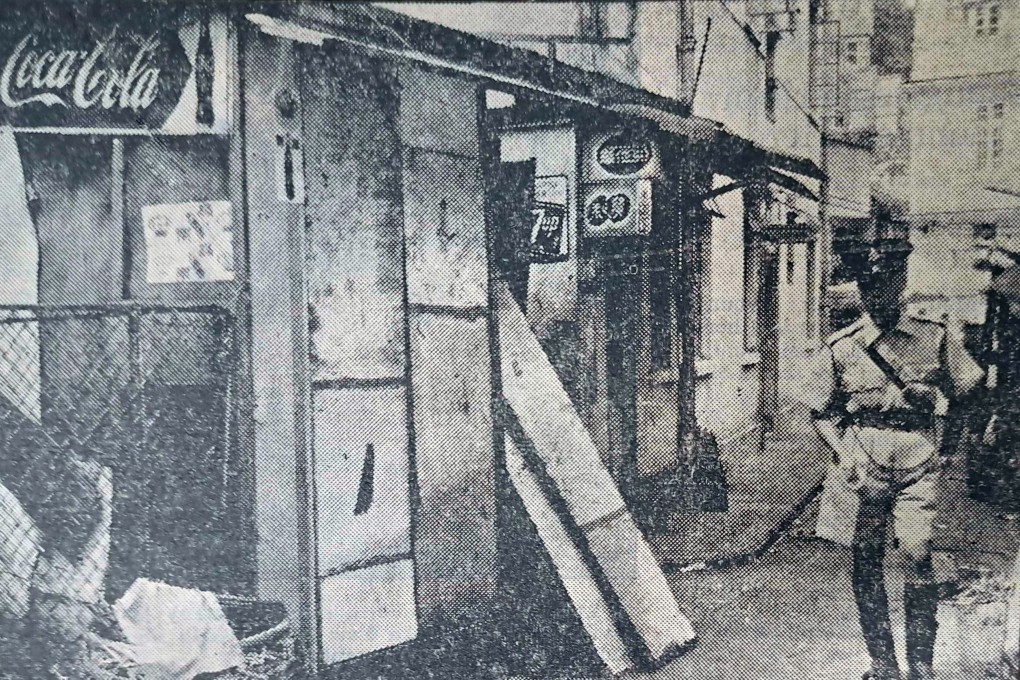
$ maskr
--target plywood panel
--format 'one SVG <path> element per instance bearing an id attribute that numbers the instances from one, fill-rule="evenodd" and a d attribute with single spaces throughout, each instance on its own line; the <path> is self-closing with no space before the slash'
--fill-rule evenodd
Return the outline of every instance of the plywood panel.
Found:
<path id="1" fill-rule="evenodd" d="M 311 309 L 313 379 L 395 377 L 404 374 L 403 249 L 402 190 L 400 180 L 401 149 L 396 120 L 399 100 L 395 79 L 383 64 L 360 55 L 356 61 L 339 49 L 310 52 L 304 85 L 305 168 L 309 227 L 308 284 Z"/>
<path id="2" fill-rule="evenodd" d="M 511 440 L 506 440 L 506 463 L 510 478 L 556 568 L 559 577 L 600 657 L 612 672 L 618 673 L 632 666 L 624 643 L 619 634 L 610 609 L 580 554 L 541 488 L 538 480 L 527 467 L 521 454 Z"/>
<path id="3" fill-rule="evenodd" d="M 548 472 L 556 483 L 575 520 L 583 525 L 625 508 L 624 501 L 559 379 L 519 308 L 504 285 L 496 287 L 496 303 L 499 328 L 503 392 L 537 449 L 551 460 Z"/>
<path id="4" fill-rule="evenodd" d="M 255 397 L 255 465 L 259 596 L 284 602 L 293 620 L 306 624 L 304 632 L 308 634 L 308 604 L 299 585 L 306 576 L 301 563 L 302 531 L 299 522 L 298 457 L 303 451 L 298 379 L 303 376 L 295 347 L 304 348 L 298 324 L 306 325 L 303 302 L 299 304 L 290 265 L 300 272 L 304 254 L 298 249 L 304 232 L 304 206 L 277 200 L 274 158 L 275 135 L 289 124 L 280 119 L 274 102 L 281 89 L 294 87 L 294 60 L 291 43 L 256 34 L 246 41 L 246 72 L 252 74 L 245 86 L 246 129 L 246 172 L 250 219 L 250 257 L 253 377 Z"/>
<path id="5" fill-rule="evenodd" d="M 123 228 L 114 222 L 111 202 L 111 140 L 35 135 L 18 139 L 23 155 L 25 172 L 36 196 L 35 219 L 39 240 L 39 302 L 43 304 L 91 304 L 120 300 L 122 294 Z"/>
<path id="6" fill-rule="evenodd" d="M 676 651 L 696 637 L 691 624 L 681 611 L 660 567 L 643 535 L 628 512 L 585 530 L 589 547 L 627 614 L 645 643 L 652 658 L 658 659 Z"/>
<path id="7" fill-rule="evenodd" d="M 418 635 L 414 596 L 414 571 L 412 561 L 408 559 L 343 573 L 323 579 L 320 586 L 322 651 L 324 663 L 329 664 L 352 658 L 366 653 L 412 640 Z"/>
<path id="8" fill-rule="evenodd" d="M 496 286 L 495 297 L 501 353 L 501 373 L 504 396 L 575 521 L 585 534 L 592 554 L 654 661 L 665 656 L 693 639 L 694 634 L 689 622 L 682 613 L 651 550 L 626 507 L 613 480 L 599 458 L 597 450 L 522 313 L 504 284 Z"/>
<path id="9" fill-rule="evenodd" d="M 411 349 L 415 436 L 415 456 L 421 508 L 416 516 L 415 557 L 418 565 L 420 605 L 425 619 L 456 614 L 477 606 L 477 599 L 490 597 L 495 589 L 496 567 L 494 451 L 490 407 L 491 398 L 489 349 L 486 319 L 470 320 L 416 313 L 411 320 Z"/>
<path id="10" fill-rule="evenodd" d="M 181 203 L 197 201 L 229 201 L 229 141 L 221 138 L 163 137 L 134 139 L 125 143 L 124 215 L 129 237 L 130 259 L 130 293 L 133 298 L 176 304 L 201 301 L 233 301 L 240 287 L 240 281 L 174 283 L 148 283 L 147 278 L 148 260 L 141 211 L 147 205 Z M 243 261 L 242 249 L 244 242 L 241 229 L 236 227 L 231 231 L 234 261 Z M 242 218 L 239 206 L 234 206 L 233 217 L 236 226 Z"/>
<path id="11" fill-rule="evenodd" d="M 407 282 L 409 303 L 414 304 L 459 306 L 458 307 L 486 305 L 488 273 L 483 212 L 484 190 L 479 163 L 474 159 L 466 159 L 428 151 L 406 149 L 404 164 L 404 203 L 407 258 Z"/>
<path id="12" fill-rule="evenodd" d="M 317 525 L 320 575 L 375 558 L 409 555 L 410 549 L 409 475 L 407 453 L 406 400 L 404 388 L 319 390 L 315 393 L 313 406 L 315 467 L 318 521 Z"/>
<path id="13" fill-rule="evenodd" d="M 400 69 L 401 99 L 400 119 L 402 140 L 405 146 L 446 152 L 476 157 L 480 154 L 476 121 L 477 84 L 460 78 L 450 77 L 412 67 Z"/>

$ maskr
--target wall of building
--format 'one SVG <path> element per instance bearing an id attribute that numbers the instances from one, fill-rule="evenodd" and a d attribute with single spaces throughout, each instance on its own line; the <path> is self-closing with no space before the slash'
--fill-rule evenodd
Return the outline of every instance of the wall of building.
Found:
<path id="1" fill-rule="evenodd" d="M 869 216 L 874 169 L 874 151 L 867 147 L 834 139 L 826 139 L 827 169 L 829 175 L 827 213 L 831 217 L 865 217 Z"/>
<path id="2" fill-rule="evenodd" d="M 909 290 L 920 303 L 970 323 L 982 323 L 985 311 L 983 292 L 989 276 L 973 269 L 974 226 L 980 224 L 994 224 L 1000 238 L 1008 238 L 1020 222 L 1020 198 L 1007 192 L 1020 190 L 1020 179 L 1015 162 L 1020 146 L 1018 95 L 1020 91 L 1020 55 L 1018 51 L 1020 8 L 1015 0 L 1002 0 L 962 3 L 945 0 L 918 2 L 915 12 L 913 65 L 904 88 L 904 128 L 910 151 L 906 183 L 915 252 L 911 255 Z"/>
<path id="3" fill-rule="evenodd" d="M 533 50 L 579 68 L 604 74 L 621 81 L 667 97 L 677 97 L 679 81 L 676 51 L 680 33 L 679 2 L 646 2 L 642 3 L 614 2 L 597 3 L 601 19 L 601 25 L 592 21 L 596 3 L 574 2 L 557 2 L 534 4 L 495 2 L 473 4 L 451 3 L 375 3 L 381 7 L 493 39 L 514 46 Z"/>
<path id="4" fill-rule="evenodd" d="M 723 440 L 753 425 L 756 420 L 760 385 L 758 367 L 761 358 L 759 352 L 745 350 L 744 203 L 743 190 L 738 189 L 719 196 L 712 202 L 722 217 L 713 217 L 711 224 L 711 257 L 709 319 L 707 326 L 709 332 L 707 357 L 698 362 L 697 405 L 699 423 L 716 433 Z M 714 175 L 713 188 L 727 185 L 732 179 L 722 175 Z"/>
<path id="5" fill-rule="evenodd" d="M 697 55 L 704 49 L 704 60 L 693 103 L 694 115 L 717 121 L 734 133 L 772 151 L 817 161 L 820 157 L 820 131 L 807 110 L 807 69 L 804 61 L 790 57 L 801 50 L 800 41 L 806 41 L 807 20 L 800 21 L 792 33 L 781 33 L 777 44 L 775 76 L 778 82 L 774 110 L 770 115 L 766 105 L 766 46 L 763 38 L 756 43 L 749 40 L 745 27 L 748 19 L 740 14 L 742 4 L 710 1 L 693 3 L 693 32 Z"/>
<path id="6" fill-rule="evenodd" d="M 385 3 L 386 8 L 537 51 L 583 69 L 596 71 L 664 96 L 675 97 L 697 84 L 692 114 L 722 123 L 728 130 L 771 151 L 821 163 L 821 133 L 808 110 L 811 35 L 808 0 L 785 3 L 712 1 L 637 3 L 633 21 L 633 36 L 623 31 L 624 3 L 606 3 L 608 39 L 599 41 L 584 31 L 586 3 L 553 3 L 540 6 L 544 22 L 535 22 L 531 6 Z M 759 382 L 756 355 L 743 350 L 743 209 L 740 191 L 715 199 L 725 217 L 713 219 L 707 310 L 711 336 L 704 341 L 712 354 L 700 362 L 696 404 L 703 424 L 724 436 L 746 429 L 757 417 Z M 539 335 L 558 321 L 575 319 L 578 309 L 576 265 L 572 257 L 568 262 L 531 266 L 528 318 Z M 648 472 L 664 465 L 675 453 L 675 384 L 650 382 L 642 387 L 638 405 L 642 444 L 639 467 Z M 790 353 L 783 366 L 793 367 L 803 358 L 809 327 L 807 304 L 821 299 L 817 289 L 807 293 L 808 258 L 804 246 L 793 246 L 788 253 L 793 278 L 786 284 L 784 259 L 779 293 L 785 322 L 796 326 L 781 338 L 782 351 Z M 572 142 L 566 130 L 503 134 L 502 160 L 537 159 L 537 174 L 568 174 L 573 193 Z M 766 106 L 766 36 L 770 30 L 778 36 L 774 56 L 774 110 Z M 817 222 L 818 206 L 791 199 L 809 220 Z M 812 278 L 820 283 L 822 259 L 816 256 Z M 784 378 L 781 391 L 793 394 L 797 386 Z M 715 182 L 731 181 L 720 176 Z"/>
<path id="7" fill-rule="evenodd" d="M 981 73 L 993 73 L 1017 70 L 1020 54 L 1017 49 L 1019 6 L 1017 0 L 985 0 L 966 4 L 957 0 L 922 0 L 916 3 L 912 67 L 910 77 L 912 81 L 952 78 Z M 998 10 L 998 28 L 992 32 L 989 27 L 989 11 L 993 6 Z M 979 28 L 977 12 L 981 12 L 981 24 Z"/>
<path id="8" fill-rule="evenodd" d="M 992 211 L 1020 208 L 1020 199 L 1000 193 L 986 191 L 985 187 L 1016 188 L 1019 183 L 1013 161 L 1020 150 L 1020 138 L 1017 131 L 1020 115 L 1016 102 L 1020 89 L 1020 75 L 1012 73 L 972 76 L 908 84 L 906 123 L 910 138 L 909 188 L 911 213 L 915 220 L 939 219 L 938 214 L 972 210 Z M 994 158 L 989 145 L 989 130 L 999 128 L 1002 148 L 999 158 Z M 995 119 L 995 105 L 1002 105 L 1002 119 Z M 981 120 L 983 106 L 985 121 Z"/>

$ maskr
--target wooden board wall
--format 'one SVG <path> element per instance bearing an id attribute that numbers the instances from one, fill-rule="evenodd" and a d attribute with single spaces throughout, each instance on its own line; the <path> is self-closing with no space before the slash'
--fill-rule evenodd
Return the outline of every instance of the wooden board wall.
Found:
<path id="1" fill-rule="evenodd" d="M 403 182 L 415 454 L 420 503 L 414 517 L 419 615 L 425 627 L 439 626 L 468 612 L 484 611 L 496 592 L 495 458 L 491 410 L 491 369 L 488 316 L 488 268 L 477 114 L 478 92 L 476 83 L 405 65 L 399 71 L 402 92 L 400 116 L 404 161 Z"/>
<path id="2" fill-rule="evenodd" d="M 26 135 L 18 138 L 26 174 L 35 195 L 34 216 L 39 239 L 39 301 L 43 304 L 92 304 L 116 301 L 122 298 L 123 229 L 114 220 L 114 208 L 111 204 L 111 164 L 112 140 L 105 138 Z"/>
<path id="3" fill-rule="evenodd" d="M 401 190 L 401 151 L 396 119 L 399 102 L 396 80 L 387 64 L 336 47 L 305 51 L 305 82 L 303 90 L 309 249 L 307 264 L 312 343 L 313 381 L 329 380 L 403 378 L 405 373 L 405 343 L 402 199 Z"/>
<path id="4" fill-rule="evenodd" d="M 397 123 L 400 94 L 392 67 L 363 53 L 333 44 L 301 49 L 305 181 L 308 246 L 303 270 L 307 279 L 311 376 L 317 570 L 322 659 L 327 665 L 414 639 L 418 630 L 411 542 L 410 505 L 411 497 L 406 384 L 407 363 L 400 140 Z"/>

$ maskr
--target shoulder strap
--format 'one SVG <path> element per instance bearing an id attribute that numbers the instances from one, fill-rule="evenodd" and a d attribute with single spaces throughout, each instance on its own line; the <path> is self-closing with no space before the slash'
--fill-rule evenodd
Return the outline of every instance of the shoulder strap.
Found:
<path id="1" fill-rule="evenodd" d="M 894 367 L 878 352 L 873 343 L 863 346 L 864 350 L 872 361 L 886 376 L 896 387 L 902 390 L 906 388 L 907 386 Z"/>

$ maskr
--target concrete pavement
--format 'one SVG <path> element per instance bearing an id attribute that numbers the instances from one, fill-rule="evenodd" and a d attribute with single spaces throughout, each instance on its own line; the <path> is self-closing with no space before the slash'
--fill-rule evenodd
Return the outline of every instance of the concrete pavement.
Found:
<path id="1" fill-rule="evenodd" d="M 792 410 L 784 415 L 783 429 L 778 434 L 766 434 L 763 440 L 758 432 L 751 432 L 719 447 L 729 487 L 729 509 L 723 513 L 675 514 L 669 520 L 667 533 L 648 537 L 657 556 L 666 567 L 722 559 L 751 553 L 767 542 L 776 529 L 800 514 L 824 478 L 828 457 L 803 410 Z"/>
<path id="2" fill-rule="evenodd" d="M 660 680 L 685 679 L 712 680 L 857 680 L 868 664 L 851 589 L 851 550 L 809 537 L 818 503 L 813 503 L 787 534 L 757 560 L 731 569 L 671 574 L 670 583 L 699 634 L 700 644 L 685 656 L 651 673 L 632 673 L 625 677 Z M 966 583 L 982 574 L 994 579 L 1008 574 L 1020 544 L 1020 520 L 996 507 L 972 501 L 966 495 L 962 472 L 956 467 L 947 472 L 944 501 L 935 538 L 936 557 L 944 572 L 952 572 Z M 999 647 L 999 606 L 962 610 L 947 599 L 940 608 L 940 635 L 935 659 L 940 680 L 973 680 L 981 676 L 974 669 L 979 658 L 993 658 Z M 894 558 L 890 556 L 888 589 L 895 628 L 902 629 L 902 585 Z M 896 639 L 902 664 L 902 638 Z"/>

